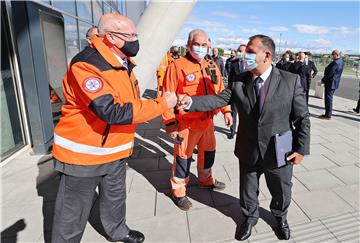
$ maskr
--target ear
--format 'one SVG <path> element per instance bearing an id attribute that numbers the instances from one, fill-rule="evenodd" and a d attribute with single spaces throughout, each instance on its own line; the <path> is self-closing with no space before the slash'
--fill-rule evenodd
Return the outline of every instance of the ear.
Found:
<path id="1" fill-rule="evenodd" d="M 110 44 L 112 44 L 112 46 L 115 42 L 114 37 L 110 34 L 106 34 L 104 38 L 104 40 Z"/>

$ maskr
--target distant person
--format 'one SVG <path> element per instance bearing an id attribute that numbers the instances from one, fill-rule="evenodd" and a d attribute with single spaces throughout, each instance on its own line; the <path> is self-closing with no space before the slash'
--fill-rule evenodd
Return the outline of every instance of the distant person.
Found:
<path id="1" fill-rule="evenodd" d="M 238 53 L 237 57 L 231 64 L 230 69 L 230 73 L 228 79 L 228 88 L 232 88 L 234 82 L 236 82 L 236 77 L 241 73 L 245 72 L 245 59 L 244 61 L 246 46 L 245 44 L 241 44 L 238 48 Z M 230 127 L 230 134 L 228 137 L 229 139 L 233 139 L 236 133 L 237 125 L 237 108 L 235 103 L 231 103 L 231 113 L 232 115 L 233 123 Z"/>
<path id="2" fill-rule="evenodd" d="M 305 53 L 303 52 L 299 52 L 298 54 L 299 60 L 291 64 L 288 71 L 289 71 L 300 76 L 300 81 L 304 91 L 306 95 L 306 100 L 308 105 L 309 95 L 309 90 L 308 81 L 306 81 L 310 78 L 308 76 L 310 75 L 308 69 L 310 69 L 310 67 L 306 65 L 305 64 Z"/>
<path id="3" fill-rule="evenodd" d="M 305 52 L 305 65 L 307 65 L 308 66 L 307 71 L 308 71 L 307 78 L 307 85 L 308 89 L 307 94 L 307 102 L 309 98 L 309 90 L 311 86 L 311 80 L 316 76 L 318 72 L 317 68 L 315 64 L 312 60 L 309 59 L 311 56 L 310 52 Z"/>
<path id="4" fill-rule="evenodd" d="M 288 70 L 291 64 L 290 59 L 290 57 L 288 53 L 286 51 L 282 56 L 281 60 L 276 64 L 276 67 L 285 71 L 289 71 Z"/>
<path id="5" fill-rule="evenodd" d="M 94 27 L 89 28 L 86 34 L 86 39 L 89 45 L 91 44 L 91 39 L 94 35 L 98 35 L 98 29 L 95 25 Z"/>
<path id="6" fill-rule="evenodd" d="M 360 110 L 360 79 L 359 82 L 359 97 L 358 99 L 356 108 L 353 109 L 353 111 L 359 114 Z M 356 76 L 359 80 L 360 77 L 359 76 L 360 63 L 359 61 L 358 66 L 356 72 Z"/>
<path id="7" fill-rule="evenodd" d="M 160 96 L 161 96 L 162 92 L 163 81 L 166 71 L 168 67 L 174 60 L 179 58 L 178 47 L 176 46 L 172 46 L 166 54 L 165 56 L 162 60 L 156 72 L 157 80 L 157 95 Z"/>
<path id="8" fill-rule="evenodd" d="M 333 96 L 335 92 L 339 87 L 340 82 L 342 73 L 344 68 L 344 63 L 341 57 L 341 52 L 337 49 L 333 50 L 332 54 L 333 61 L 326 67 L 324 72 L 324 76 L 321 80 L 322 83 L 324 83 L 325 89 L 325 114 L 324 114 L 318 117 L 321 119 L 328 120 L 330 120 L 332 115 L 332 110 Z"/>
<path id="9" fill-rule="evenodd" d="M 235 50 L 231 50 L 230 57 L 226 60 L 225 65 L 225 76 L 228 77 L 230 73 L 230 67 L 232 62 L 236 57 L 236 52 Z"/>
<path id="10" fill-rule="evenodd" d="M 220 71 L 222 77 L 226 76 L 225 75 L 225 70 L 223 58 L 219 55 L 219 51 L 218 48 L 214 48 L 213 50 L 213 54 L 212 59 L 216 64 Z"/>
<path id="11" fill-rule="evenodd" d="M 207 43 L 208 48 L 207 46 L 207 52 L 204 58 L 206 60 L 212 60 L 212 56 L 210 54 L 212 50 L 212 43 L 210 38 L 208 38 Z"/>

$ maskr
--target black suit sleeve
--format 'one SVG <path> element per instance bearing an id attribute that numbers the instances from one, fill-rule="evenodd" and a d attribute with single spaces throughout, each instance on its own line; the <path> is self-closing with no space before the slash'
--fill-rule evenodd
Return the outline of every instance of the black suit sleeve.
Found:
<path id="1" fill-rule="evenodd" d="M 210 111 L 216 109 L 221 108 L 227 105 L 231 102 L 232 90 L 233 89 L 227 88 L 220 93 L 216 95 L 196 96 L 192 96 L 191 98 L 193 103 L 190 107 L 189 112 L 195 112 L 193 111 L 199 112 Z"/>
<path id="2" fill-rule="evenodd" d="M 312 78 L 313 78 L 317 75 L 318 71 L 314 62 L 311 62 L 312 66 L 311 64 L 311 67 L 313 71 Z"/>
<path id="3" fill-rule="evenodd" d="M 114 97 L 110 94 L 106 94 L 98 97 L 93 100 L 89 105 L 89 107 L 95 114 L 97 116 L 108 124 L 112 125 L 116 124 L 121 125 L 132 124 L 133 118 L 133 107 L 131 103 L 126 103 L 122 106 L 118 103 L 114 104 Z"/>
<path id="4" fill-rule="evenodd" d="M 294 95 L 292 103 L 292 109 L 290 117 L 291 122 L 293 122 L 295 129 L 293 133 L 294 135 L 294 141 L 293 146 L 294 152 L 297 152 L 303 155 L 308 155 L 310 152 L 310 124 L 309 113 L 308 108 L 306 104 L 306 98 L 300 83 L 299 76 L 297 76 L 294 91 Z"/>

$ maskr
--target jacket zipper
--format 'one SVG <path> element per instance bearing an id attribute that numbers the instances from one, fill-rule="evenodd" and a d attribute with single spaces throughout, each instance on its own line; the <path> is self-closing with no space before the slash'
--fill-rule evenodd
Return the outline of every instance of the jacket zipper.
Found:
<path id="1" fill-rule="evenodd" d="M 201 63 L 199 63 L 199 64 L 201 71 L 202 78 L 204 86 L 205 91 L 205 95 L 208 95 L 207 89 L 206 82 L 204 75 L 203 69 L 201 65 Z M 211 116 L 208 110 L 206 113 L 209 118 L 211 117 Z"/>
<path id="2" fill-rule="evenodd" d="M 110 124 L 107 124 L 102 136 L 101 143 L 102 148 L 106 142 L 110 129 Z"/>

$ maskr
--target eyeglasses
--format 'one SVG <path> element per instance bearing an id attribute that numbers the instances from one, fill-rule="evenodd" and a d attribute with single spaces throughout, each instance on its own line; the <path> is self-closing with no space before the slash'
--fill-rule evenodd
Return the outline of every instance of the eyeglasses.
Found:
<path id="1" fill-rule="evenodd" d="M 138 38 L 138 34 L 136 33 L 127 33 L 119 32 L 109 31 L 109 33 L 111 33 L 115 35 L 115 36 L 117 35 L 121 35 L 127 38 L 128 39 L 136 39 Z M 117 36 L 118 38 L 123 39 L 121 38 Z"/>

